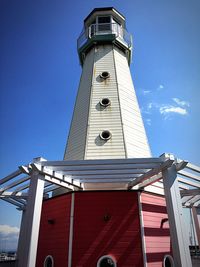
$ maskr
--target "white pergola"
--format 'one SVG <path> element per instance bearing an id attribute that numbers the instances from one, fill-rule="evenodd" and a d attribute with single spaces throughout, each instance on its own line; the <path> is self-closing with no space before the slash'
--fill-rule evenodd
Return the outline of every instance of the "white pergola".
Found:
<path id="1" fill-rule="evenodd" d="M 62 161 L 48 161 L 42 158 L 35 158 L 32 163 L 21 166 L 14 172 L 0 180 L 0 198 L 4 201 L 8 202 L 16 206 L 18 210 L 23 210 L 22 220 L 19 241 L 17 266 L 24 267 L 35 266 L 42 202 L 44 198 L 52 197 L 55 191 L 61 188 L 71 191 L 84 190 L 84 185 L 88 183 L 102 184 L 109 183 L 122 183 L 128 190 L 141 189 L 146 190 L 154 184 L 158 194 L 165 194 L 170 227 L 170 233 L 172 244 L 175 266 L 189 267 L 192 266 L 189 250 L 189 244 L 185 234 L 182 212 L 182 206 L 192 208 L 194 221 L 199 244 L 200 244 L 200 227 L 199 223 L 198 212 L 200 205 L 200 168 L 186 161 L 175 158 L 172 154 L 164 154 L 157 158 L 110 159 L 102 160 L 84 160 Z"/>

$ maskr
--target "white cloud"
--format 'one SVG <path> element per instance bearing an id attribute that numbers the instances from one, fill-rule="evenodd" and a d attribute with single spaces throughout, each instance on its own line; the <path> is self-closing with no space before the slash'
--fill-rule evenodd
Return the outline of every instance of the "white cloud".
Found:
<path id="1" fill-rule="evenodd" d="M 151 119 L 146 119 L 146 121 L 147 125 L 151 126 Z"/>
<path id="2" fill-rule="evenodd" d="M 164 86 L 161 84 L 160 84 L 157 89 L 159 91 L 164 89 Z"/>
<path id="3" fill-rule="evenodd" d="M 183 107 L 185 106 L 189 107 L 190 106 L 189 102 L 181 100 L 178 98 L 172 98 L 175 103 Z"/>
<path id="4" fill-rule="evenodd" d="M 143 90 L 143 95 L 147 95 L 148 94 L 152 92 L 149 90 Z"/>
<path id="5" fill-rule="evenodd" d="M 147 107 L 148 109 L 152 109 L 154 105 L 155 104 L 151 102 L 149 103 L 148 103 Z"/>
<path id="6" fill-rule="evenodd" d="M 17 235 L 17 237 L 19 233 L 19 229 L 18 227 L 14 227 L 7 225 L 0 225 L 0 235 L 3 236 L 7 237 L 10 236 Z"/>
<path id="7" fill-rule="evenodd" d="M 165 115 L 170 113 L 174 113 L 182 115 L 187 115 L 188 113 L 186 109 L 184 108 L 172 106 L 166 105 L 168 106 L 164 106 L 160 107 L 159 112 L 160 110 L 160 113 Z"/>
<path id="8" fill-rule="evenodd" d="M 18 227 L 14 227 L 7 225 L 0 225 L 0 238 L 1 248 L 4 250 L 16 250 L 17 248 L 18 239 L 19 235 L 19 229 Z"/>

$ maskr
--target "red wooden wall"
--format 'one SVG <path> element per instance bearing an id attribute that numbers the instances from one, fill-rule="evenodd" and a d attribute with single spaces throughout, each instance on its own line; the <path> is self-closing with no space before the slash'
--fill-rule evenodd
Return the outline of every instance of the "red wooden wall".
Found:
<path id="1" fill-rule="evenodd" d="M 38 250 L 36 266 L 39 267 L 43 267 L 44 261 L 47 255 L 52 255 L 54 259 L 55 266 L 67 266 L 68 256 L 68 243 L 70 219 L 71 198 L 71 194 L 67 194 L 44 201 L 43 203 L 41 219 L 38 246 Z M 48 223 L 49 218 L 50 219 L 54 220 L 54 224 Z"/>
<path id="2" fill-rule="evenodd" d="M 112 192 L 79 192 L 75 194 L 74 231 L 72 262 L 72 267 L 96 267 L 99 258 L 104 255 L 112 255 L 117 261 L 117 267 L 143 267 L 143 261 L 140 225 L 138 203 L 138 196 L 137 192 L 110 191 Z"/>
<path id="3" fill-rule="evenodd" d="M 75 192 L 73 236 L 72 259 L 72 267 L 96 267 L 98 259 L 104 255 L 111 255 L 117 260 L 117 267 L 143 267 L 143 258 L 139 215 L 138 200 L 138 193 L 133 191 L 129 192 L 125 191 L 116 191 L 104 192 Z M 52 254 L 56 266 L 68 267 L 68 252 L 69 228 L 71 193 L 45 201 L 43 204 L 37 259 L 37 267 L 42 267 L 46 256 Z M 49 224 L 47 219 L 55 219 L 55 224 Z"/>
<path id="4" fill-rule="evenodd" d="M 141 196 L 142 208 L 144 228 L 145 241 L 146 251 L 147 263 L 147 267 L 163 267 L 162 262 L 165 254 L 172 255 L 171 251 L 170 240 L 170 236 L 168 220 L 165 198 L 161 196 L 148 193 L 142 193 Z"/>

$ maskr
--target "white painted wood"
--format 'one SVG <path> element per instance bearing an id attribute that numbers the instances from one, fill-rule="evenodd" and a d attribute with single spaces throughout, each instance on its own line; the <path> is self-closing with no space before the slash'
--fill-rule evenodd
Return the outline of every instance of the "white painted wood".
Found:
<path id="1" fill-rule="evenodd" d="M 17 176 L 21 174 L 23 172 L 20 170 L 16 170 L 16 171 L 7 176 L 0 180 L 0 185 L 7 182 L 8 181 Z"/>
<path id="2" fill-rule="evenodd" d="M 192 173 L 190 173 L 186 171 L 184 171 L 182 170 L 177 173 L 179 174 L 186 177 L 191 178 L 200 182 L 200 176 L 198 176 Z"/>
<path id="3" fill-rule="evenodd" d="M 198 243 L 199 246 L 200 244 L 200 208 L 194 207 L 193 205 L 192 209 L 192 213 L 195 227 L 196 234 Z"/>
<path id="4" fill-rule="evenodd" d="M 171 241 L 173 252 L 173 256 L 176 267 L 192 267 L 191 259 L 189 249 L 189 241 L 185 235 L 186 231 L 184 223 L 182 207 L 181 198 L 177 178 L 176 180 L 177 175 L 176 166 L 172 165 L 171 167 L 163 171 L 163 178 L 164 188 L 166 200 L 168 216 L 169 220 Z"/>
<path id="5" fill-rule="evenodd" d="M 76 101 L 70 130 L 68 138 L 64 159 L 84 159 L 85 151 L 85 145 L 87 132 L 88 118 L 89 107 L 90 99 L 90 94 L 92 83 L 93 70 L 94 54 L 94 48 L 88 53 L 84 62 L 79 88 Z"/>
<path id="6" fill-rule="evenodd" d="M 146 248 L 145 238 L 144 225 L 143 215 L 142 208 L 141 193 L 142 192 L 138 192 L 138 203 L 139 211 L 140 225 L 141 235 L 142 245 L 143 259 L 144 263 L 144 267 L 147 267 L 147 263 Z"/>
<path id="7" fill-rule="evenodd" d="M 43 175 L 40 175 L 38 171 L 33 171 L 31 175 L 31 179 L 26 209 L 23 213 L 23 218 L 21 227 L 22 231 L 20 234 L 19 244 L 19 248 L 17 262 L 17 267 L 35 267 L 36 260 L 37 246 L 39 231 L 42 204 L 43 196 L 43 192 L 45 180 Z"/>
<path id="8" fill-rule="evenodd" d="M 72 265 L 72 257 L 73 241 L 73 233 L 74 217 L 74 207 L 75 195 L 73 192 L 71 195 L 71 203 L 70 218 L 70 223 L 69 238 L 69 243 L 68 258 L 68 267 L 71 267 Z"/>
<path id="9" fill-rule="evenodd" d="M 85 159 L 98 159 L 125 158 L 125 153 L 123 136 L 122 125 L 121 121 L 118 97 L 114 63 L 113 52 L 113 45 L 100 45 L 96 47 L 95 53 L 94 68 L 94 73 L 92 89 L 91 96 L 91 102 L 89 117 L 88 119 L 89 123 L 88 127 L 87 144 Z M 106 142 L 99 137 L 99 134 L 104 130 L 109 130 L 112 134 L 112 138 Z M 110 99 L 111 105 L 106 108 L 102 108 L 100 104 L 99 105 L 99 100 L 106 97 Z M 100 74 L 104 71 L 108 71 L 110 74 L 110 78 L 104 80 L 100 78 Z"/>
<path id="10" fill-rule="evenodd" d="M 84 62 L 82 75 L 75 107 L 66 151 L 65 155 L 65 159 L 109 159 L 133 157 L 150 157 L 151 155 L 144 127 L 135 93 L 125 52 L 122 51 L 111 44 L 104 44 L 95 46 L 87 55 Z M 104 130 L 109 130 L 112 134 L 112 138 L 106 142 L 98 136 Z M 105 97 L 110 99 L 111 105 L 105 108 L 100 105 L 99 101 Z M 109 79 L 104 80 L 100 78 L 100 74 L 104 71 L 108 71 L 110 75 Z M 83 157 L 83 148 L 85 151 Z M 86 142 L 84 147 L 84 142 Z"/>

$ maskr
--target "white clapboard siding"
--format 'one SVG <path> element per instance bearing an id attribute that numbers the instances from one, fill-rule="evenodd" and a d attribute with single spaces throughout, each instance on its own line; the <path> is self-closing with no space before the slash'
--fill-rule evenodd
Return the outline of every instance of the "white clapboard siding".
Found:
<path id="1" fill-rule="evenodd" d="M 120 103 L 121 113 L 123 124 L 123 129 L 127 155 L 128 158 L 141 157 L 150 157 L 151 153 L 146 135 L 144 126 L 139 108 L 132 81 L 130 71 L 127 60 L 124 53 L 115 46 L 114 53 L 115 63 L 118 88 Z"/>
<path id="2" fill-rule="evenodd" d="M 79 88 L 77 96 L 72 120 L 66 149 L 64 159 L 84 159 L 85 151 L 85 145 L 87 132 L 88 116 L 90 99 L 90 95 L 93 73 L 94 52 L 94 48 L 88 53 L 84 63 L 82 73 L 80 81 Z"/>
<path id="3" fill-rule="evenodd" d="M 135 93 L 127 60 L 124 52 L 110 44 L 95 46 L 86 56 L 84 63 L 80 84 L 75 107 L 65 155 L 65 159 L 99 159 L 120 158 L 143 157 L 150 157 L 151 155 L 140 111 Z M 99 134 L 104 130 L 109 130 L 112 134 L 112 138 L 106 142 L 100 139 Z M 109 98 L 111 102 L 111 106 L 104 108 L 98 103 L 104 97 Z M 99 75 L 104 71 L 108 71 L 111 75 L 107 80 L 102 80 Z"/>
<path id="4" fill-rule="evenodd" d="M 102 45 L 97 47 L 96 46 L 94 65 L 94 74 L 93 78 L 91 95 L 89 119 L 88 127 L 87 140 L 87 144 L 85 158 L 88 159 L 97 159 L 120 158 L 126 158 L 125 150 L 121 117 L 115 71 L 115 67 L 113 53 L 113 45 Z M 112 138 L 106 142 L 100 139 L 99 134 L 104 130 L 109 130 L 112 134 Z M 111 106 L 104 108 L 100 107 L 99 101 L 105 97 L 111 99 Z M 102 80 L 99 75 L 104 71 L 108 71 L 110 74 L 110 79 Z"/>

